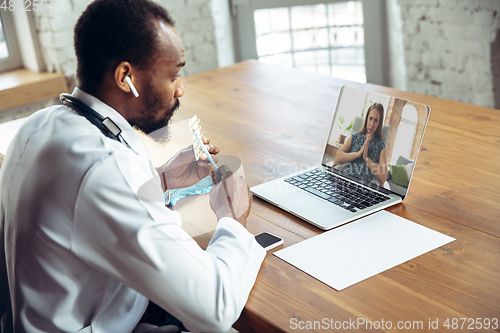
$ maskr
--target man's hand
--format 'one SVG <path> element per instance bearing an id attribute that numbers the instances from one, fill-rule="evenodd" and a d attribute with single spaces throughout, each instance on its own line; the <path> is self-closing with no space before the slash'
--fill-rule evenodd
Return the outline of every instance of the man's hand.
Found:
<path id="1" fill-rule="evenodd" d="M 217 176 L 215 181 L 215 185 L 210 192 L 210 205 L 217 217 L 217 221 L 224 217 L 230 217 L 236 220 L 246 227 L 246 219 L 250 212 L 252 201 L 252 195 L 246 182 L 245 178 L 229 169 L 227 166 L 224 165 L 219 168 L 224 177 Z"/>
<path id="2" fill-rule="evenodd" d="M 157 169 L 162 183 L 163 190 L 170 189 L 174 189 L 186 187 L 193 185 L 210 174 L 211 165 L 204 153 L 197 162 L 196 160 L 192 144 L 176 153 L 172 158 L 163 165 Z M 220 151 L 219 146 L 210 144 L 210 139 L 203 137 L 202 139 L 208 152 L 212 155 L 217 155 Z M 217 162 L 216 158 L 213 159 Z"/>

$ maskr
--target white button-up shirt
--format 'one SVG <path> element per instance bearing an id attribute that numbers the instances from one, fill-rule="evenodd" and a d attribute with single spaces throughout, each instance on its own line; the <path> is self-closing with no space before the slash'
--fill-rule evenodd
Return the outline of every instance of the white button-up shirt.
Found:
<path id="1" fill-rule="evenodd" d="M 122 130 L 122 134 L 133 150 L 121 143 L 105 137 L 98 128 L 72 110 L 62 106 L 54 106 L 37 112 L 26 121 L 10 145 L 0 172 L 0 273 L 6 265 L 16 332 L 131 332 L 142 316 L 150 299 L 175 316 L 191 331 L 226 331 L 239 316 L 246 302 L 265 254 L 252 235 L 232 218 L 222 218 L 205 252 L 181 227 L 181 216 L 165 207 L 159 178 L 149 162 L 147 150 L 131 126 L 118 112 L 85 92 L 75 88 L 73 95 L 106 117 L 110 117 Z M 139 188 L 154 177 L 158 185 L 150 188 L 150 195 L 159 200 L 142 199 L 137 195 Z"/>

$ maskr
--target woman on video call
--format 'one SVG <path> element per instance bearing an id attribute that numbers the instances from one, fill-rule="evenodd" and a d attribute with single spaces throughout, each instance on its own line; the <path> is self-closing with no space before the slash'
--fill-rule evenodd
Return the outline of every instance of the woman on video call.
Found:
<path id="1" fill-rule="evenodd" d="M 386 180 L 387 174 L 387 163 L 385 143 L 382 139 L 382 131 L 384 115 L 384 106 L 379 103 L 375 103 L 368 108 L 364 123 L 359 133 L 354 133 L 337 152 L 334 160 L 334 164 L 340 164 L 349 163 L 343 171 L 360 179 L 377 184 L 376 179 L 379 185 L 383 185 Z"/>

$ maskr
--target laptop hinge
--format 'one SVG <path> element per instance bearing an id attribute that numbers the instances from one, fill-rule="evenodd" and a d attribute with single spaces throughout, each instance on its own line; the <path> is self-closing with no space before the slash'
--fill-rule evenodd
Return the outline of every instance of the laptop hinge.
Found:
<path id="1" fill-rule="evenodd" d="M 380 186 L 364 181 L 350 175 L 348 175 L 338 170 L 326 165 L 322 164 L 322 169 L 327 172 L 343 178 L 356 183 L 362 185 L 371 189 L 382 193 L 385 195 L 395 194 L 403 198 L 405 197 L 393 192 L 392 191 Z"/>

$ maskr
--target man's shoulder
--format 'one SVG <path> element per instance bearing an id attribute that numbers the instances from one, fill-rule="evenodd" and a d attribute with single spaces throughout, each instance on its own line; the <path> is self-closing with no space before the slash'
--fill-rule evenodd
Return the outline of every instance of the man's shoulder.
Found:
<path id="1" fill-rule="evenodd" d="M 36 135 L 39 132 L 60 132 L 69 133 L 74 132 L 77 130 L 84 130 L 92 132 L 96 132 L 93 125 L 82 116 L 79 115 L 74 111 L 63 105 L 56 105 L 39 110 L 32 114 L 25 122 L 20 129 L 20 133 L 30 136 Z"/>
<path id="2" fill-rule="evenodd" d="M 58 105 L 38 111 L 28 118 L 19 131 L 12 143 L 12 151 L 25 165 L 39 166 L 43 169 L 48 168 L 88 168 L 97 161 L 118 151 L 123 150 L 122 146 L 126 149 L 122 144 L 108 142 L 113 141 L 105 137 L 97 127 L 90 123 L 87 119 L 64 106 Z"/>

